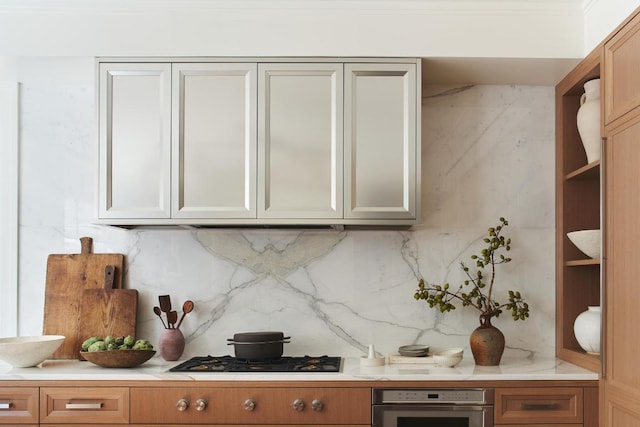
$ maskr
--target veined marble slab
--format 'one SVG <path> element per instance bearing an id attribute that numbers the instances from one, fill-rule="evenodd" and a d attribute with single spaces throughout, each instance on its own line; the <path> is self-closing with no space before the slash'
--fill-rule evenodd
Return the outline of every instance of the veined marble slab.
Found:
<path id="1" fill-rule="evenodd" d="M 341 373 L 211 373 L 168 372 L 170 368 L 181 362 L 167 362 L 157 356 L 136 369 L 116 369 L 102 368 L 90 363 L 71 360 L 48 360 L 37 367 L 13 369 L 5 365 L 0 366 L 0 381 L 15 380 L 31 380 L 35 381 L 50 380 L 73 381 L 71 380 L 146 381 L 314 381 L 496 381 L 521 380 L 598 380 L 598 374 L 555 358 L 510 358 L 503 360 L 500 366 L 494 367 L 476 366 L 471 357 L 465 357 L 461 363 L 453 368 L 444 368 L 430 365 L 422 367 L 414 365 L 388 365 L 377 367 L 361 367 L 359 358 L 350 357 L 344 358 Z"/>

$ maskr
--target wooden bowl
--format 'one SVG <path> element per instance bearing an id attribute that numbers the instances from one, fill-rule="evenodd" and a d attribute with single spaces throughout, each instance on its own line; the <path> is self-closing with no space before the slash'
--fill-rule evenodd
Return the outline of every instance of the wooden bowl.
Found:
<path id="1" fill-rule="evenodd" d="M 153 350 L 108 350 L 106 351 L 101 351 L 89 352 L 81 351 L 80 354 L 87 360 L 99 366 L 107 368 L 132 368 L 141 365 L 152 357 L 157 352 Z"/>

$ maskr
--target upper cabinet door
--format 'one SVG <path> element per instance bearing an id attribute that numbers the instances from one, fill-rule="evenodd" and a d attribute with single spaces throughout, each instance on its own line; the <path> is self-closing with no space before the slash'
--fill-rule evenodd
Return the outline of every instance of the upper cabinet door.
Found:
<path id="1" fill-rule="evenodd" d="M 418 123 L 417 119 L 416 64 L 345 64 L 345 218 L 376 219 L 417 219 L 419 205 L 417 176 L 419 161 Z"/>
<path id="2" fill-rule="evenodd" d="M 99 218 L 170 218 L 170 208 L 171 65 L 162 63 L 101 63 L 99 69 L 99 149 L 100 153 L 99 176 Z"/>
<path id="3" fill-rule="evenodd" d="M 640 104 L 640 47 L 640 14 L 638 14 L 620 31 L 605 44 L 605 124 L 610 123 Z"/>
<path id="4" fill-rule="evenodd" d="M 253 63 L 178 63 L 173 65 L 173 101 L 172 214 L 174 218 L 256 218 L 256 123 L 257 119 L 256 104 L 257 65 Z"/>
<path id="5" fill-rule="evenodd" d="M 312 219 L 343 218 L 343 102 L 342 97 L 343 65 L 339 63 L 267 63 L 259 64 L 258 125 L 258 218 L 289 218 Z"/>

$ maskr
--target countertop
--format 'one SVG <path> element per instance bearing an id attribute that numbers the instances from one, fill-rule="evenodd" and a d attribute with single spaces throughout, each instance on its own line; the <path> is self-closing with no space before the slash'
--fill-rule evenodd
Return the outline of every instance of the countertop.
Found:
<path id="1" fill-rule="evenodd" d="M 157 355 L 143 365 L 132 369 L 116 369 L 102 368 L 85 361 L 65 360 L 47 360 L 37 367 L 27 368 L 13 368 L 0 361 L 0 381 L 28 380 L 33 381 L 71 381 L 75 380 L 92 381 L 232 381 L 486 381 L 551 380 L 598 380 L 598 374 L 555 358 L 525 358 L 503 359 L 500 366 L 490 367 L 476 366 L 472 357 L 465 356 L 462 362 L 454 368 L 444 368 L 429 364 L 388 364 L 378 367 L 361 367 L 359 358 L 353 357 L 343 358 L 341 373 L 210 373 L 170 372 L 168 370 L 182 361 L 166 362 Z"/>

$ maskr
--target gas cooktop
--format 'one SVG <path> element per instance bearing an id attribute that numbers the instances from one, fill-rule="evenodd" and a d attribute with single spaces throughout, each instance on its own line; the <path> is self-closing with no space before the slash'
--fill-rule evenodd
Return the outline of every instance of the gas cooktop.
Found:
<path id="1" fill-rule="evenodd" d="M 170 369 L 173 372 L 306 372 L 339 372 L 341 365 L 341 358 L 325 356 L 313 357 L 308 356 L 300 357 L 282 357 L 274 360 L 258 361 L 237 358 L 230 356 L 205 356 L 203 357 L 194 357 Z"/>

